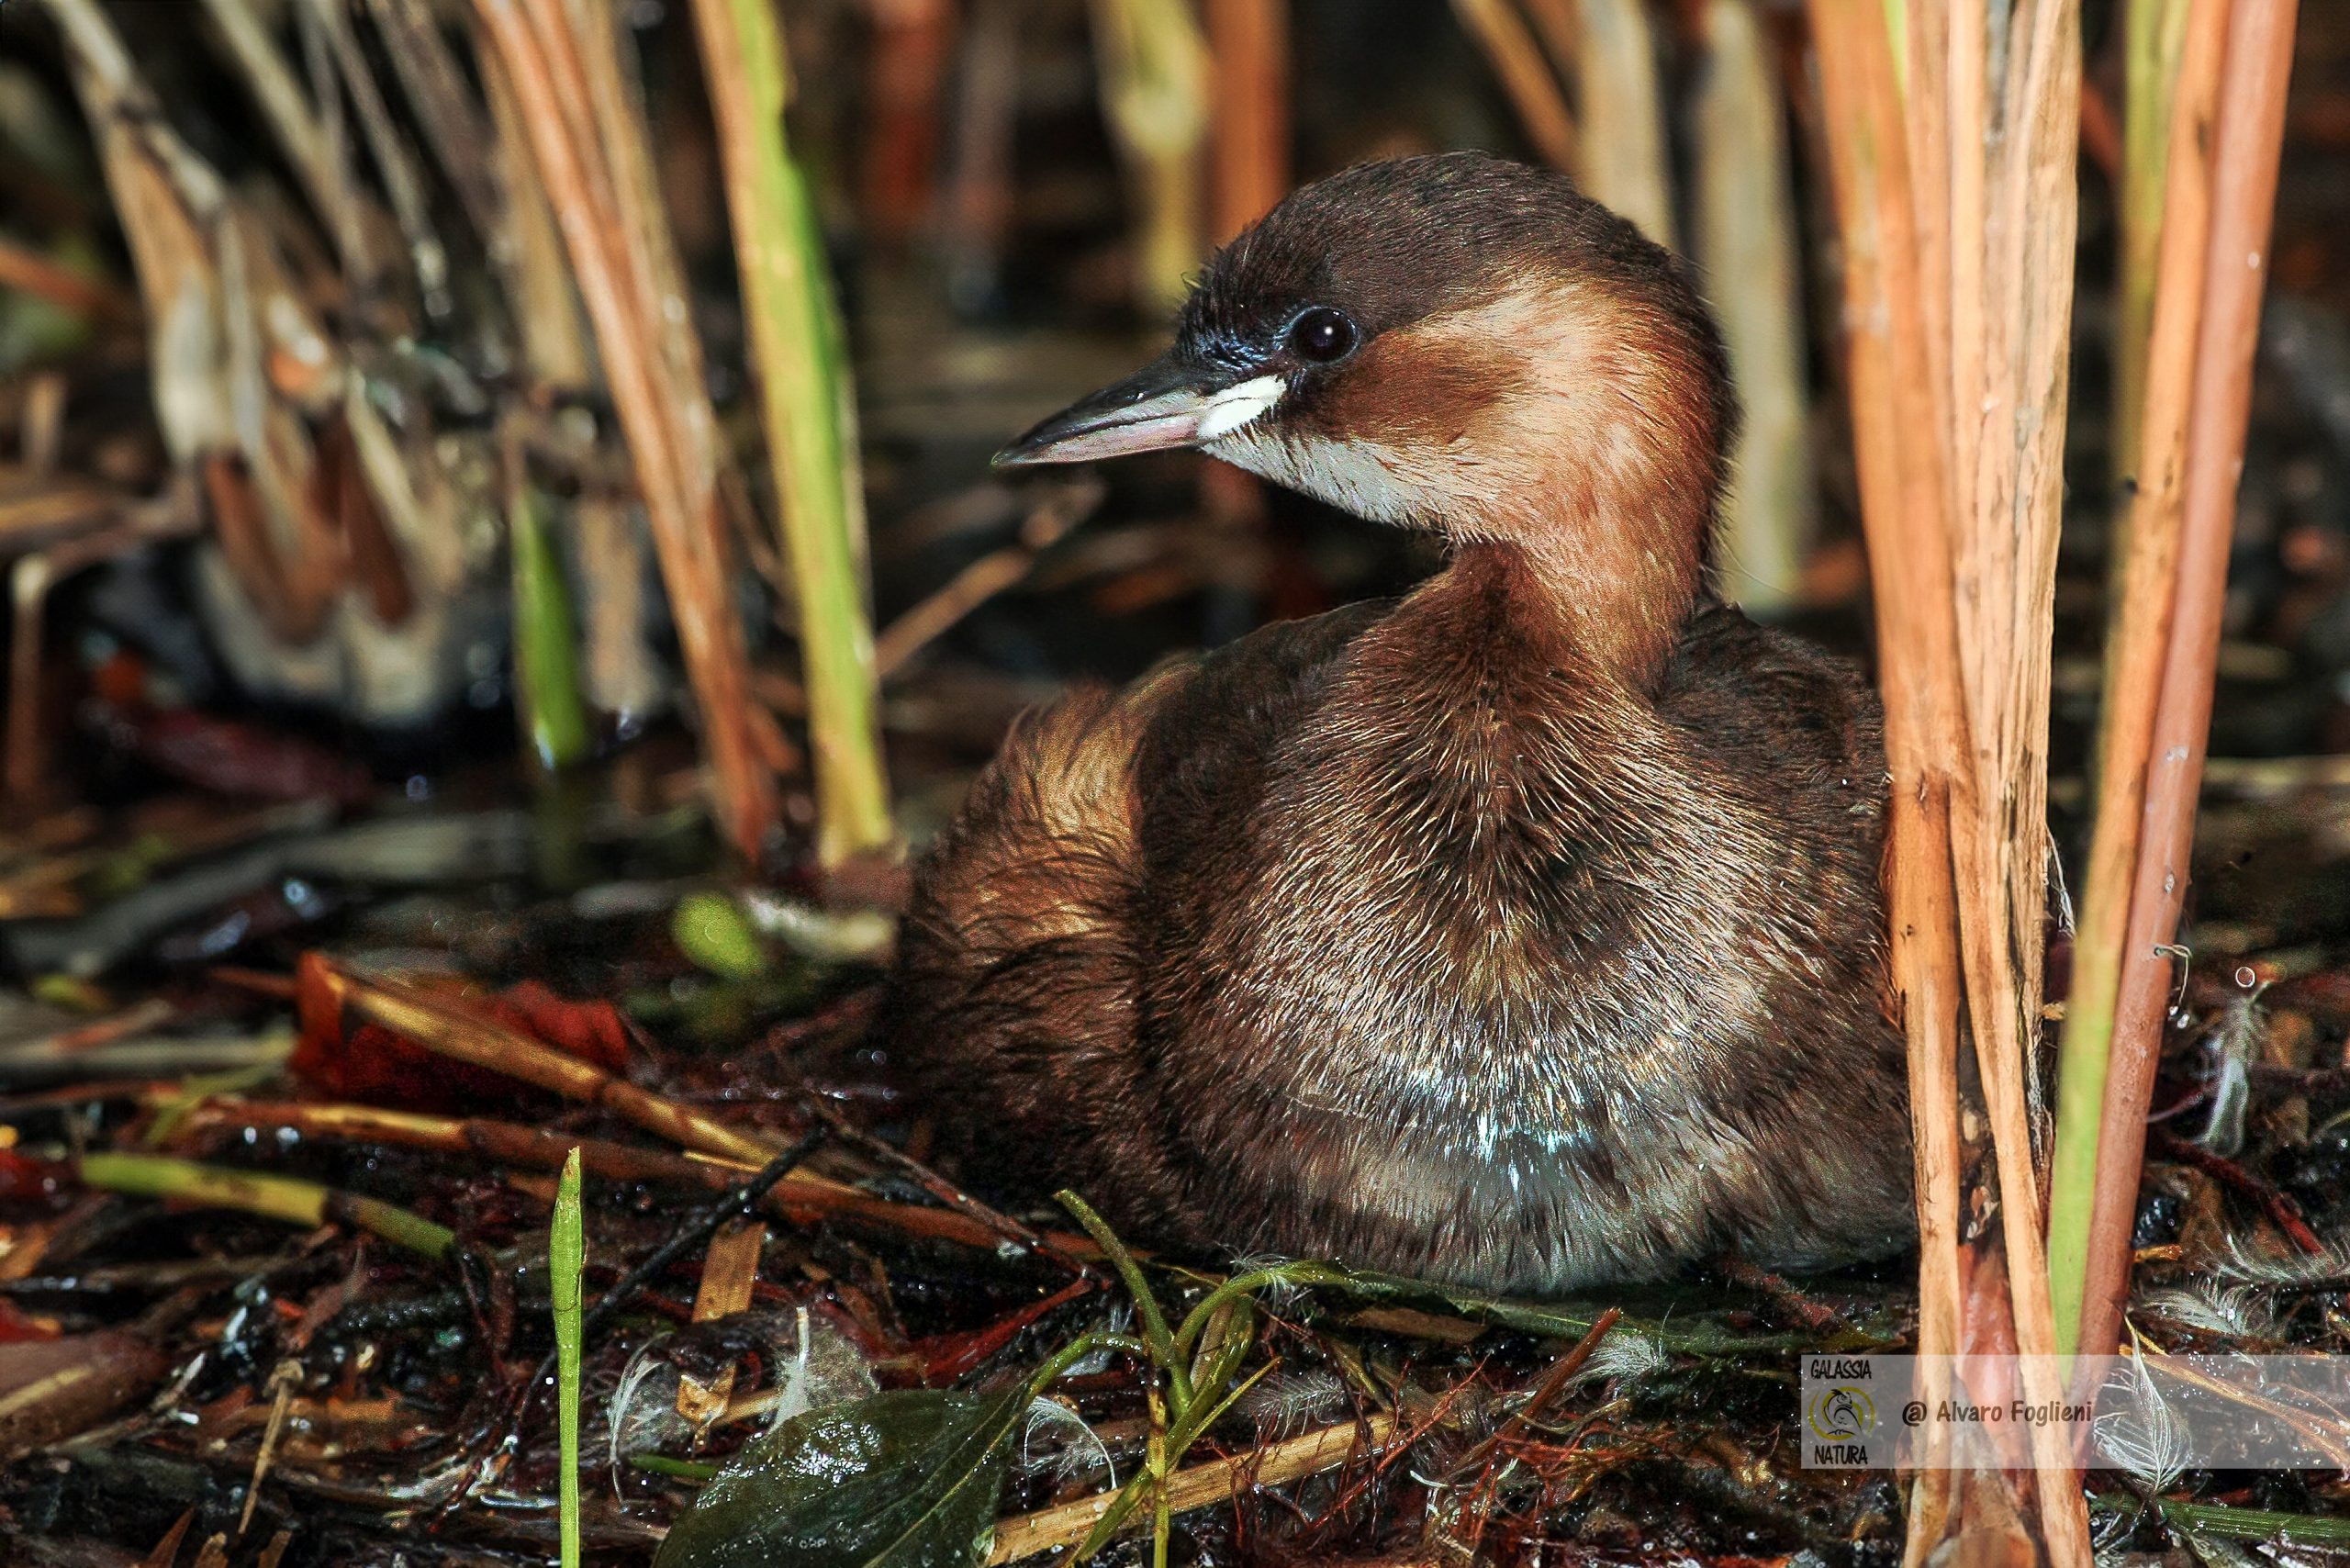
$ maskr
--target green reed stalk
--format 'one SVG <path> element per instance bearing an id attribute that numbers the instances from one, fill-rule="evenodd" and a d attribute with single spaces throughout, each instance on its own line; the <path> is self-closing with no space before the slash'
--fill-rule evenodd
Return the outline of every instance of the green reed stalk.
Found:
<path id="1" fill-rule="evenodd" d="M 694 0 L 697 30 L 716 119 L 744 301 L 760 384 L 765 431 L 779 510 L 778 524 L 797 597 L 819 820 L 817 854 L 828 867 L 860 854 L 889 851 L 895 840 L 878 722 L 877 678 L 866 592 L 865 520 L 851 380 L 843 327 L 829 285 L 819 223 L 807 183 L 785 142 L 787 77 L 783 37 L 772 0 Z"/>
<path id="2" fill-rule="evenodd" d="M 564 1568 L 576 1568 L 581 1559 L 579 1463 L 579 1440 L 583 1316 L 582 1278 L 585 1258 L 581 1150 L 574 1147 L 564 1164 L 552 1215 L 549 1248 L 558 1377 L 560 1562 Z"/>

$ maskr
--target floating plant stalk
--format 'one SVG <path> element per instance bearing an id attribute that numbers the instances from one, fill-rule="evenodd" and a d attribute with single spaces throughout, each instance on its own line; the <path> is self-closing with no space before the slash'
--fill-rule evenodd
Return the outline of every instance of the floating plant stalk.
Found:
<path id="1" fill-rule="evenodd" d="M 797 597 L 817 801 L 819 860 L 827 865 L 891 848 L 894 835 L 878 727 L 877 681 L 866 588 L 865 520 L 848 360 L 811 192 L 785 140 L 786 62 L 778 10 L 766 0 L 694 0 L 697 29 L 716 120 L 743 295 L 757 370 L 782 537 Z"/>

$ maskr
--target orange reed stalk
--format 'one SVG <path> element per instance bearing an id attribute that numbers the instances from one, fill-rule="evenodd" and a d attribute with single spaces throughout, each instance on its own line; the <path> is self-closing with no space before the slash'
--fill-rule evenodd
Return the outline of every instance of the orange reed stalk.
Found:
<path id="1" fill-rule="evenodd" d="M 2092 1350 L 2112 1344 L 2118 1337 L 2147 1111 L 2172 976 L 2167 946 L 2177 929 L 2188 880 L 2194 821 L 2207 745 L 2237 485 L 2247 427 L 2261 301 L 2264 294 L 2298 8 L 2296 0 L 2236 0 L 2230 16 L 2212 154 L 2210 223 L 2188 413 L 2173 615 L 2164 650 L 2161 693 L 2145 756 L 2145 805 L 2114 1022 L 2114 1050 L 2105 1087 L 2079 1341 Z"/>

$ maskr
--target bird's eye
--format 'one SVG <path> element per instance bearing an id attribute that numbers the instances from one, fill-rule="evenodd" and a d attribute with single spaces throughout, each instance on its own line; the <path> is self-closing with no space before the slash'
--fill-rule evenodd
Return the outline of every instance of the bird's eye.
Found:
<path id="1" fill-rule="evenodd" d="M 1326 364 L 1344 357 L 1357 345 L 1359 334 L 1356 326 L 1345 313 L 1333 308 L 1318 307 L 1304 311 L 1292 322 L 1288 334 L 1289 345 L 1304 361 Z"/>

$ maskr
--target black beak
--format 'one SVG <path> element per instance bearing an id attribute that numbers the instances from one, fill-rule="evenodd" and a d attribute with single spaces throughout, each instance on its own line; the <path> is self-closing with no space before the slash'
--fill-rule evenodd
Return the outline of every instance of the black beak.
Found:
<path id="1" fill-rule="evenodd" d="M 1215 397 L 1232 378 L 1214 368 L 1183 362 L 1169 353 L 1121 381 L 1090 396 L 1037 424 L 993 456 L 994 466 L 1076 463 L 1107 457 L 1191 447 L 1202 439 L 1202 427 L 1215 408 Z"/>

